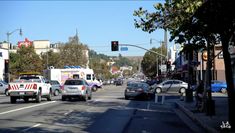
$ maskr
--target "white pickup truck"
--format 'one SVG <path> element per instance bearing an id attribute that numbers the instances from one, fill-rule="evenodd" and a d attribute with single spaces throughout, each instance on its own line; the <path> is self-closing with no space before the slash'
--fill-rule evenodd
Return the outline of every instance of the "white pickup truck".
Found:
<path id="1" fill-rule="evenodd" d="M 48 83 L 46 83 L 44 78 L 42 77 L 44 76 L 36 75 L 23 75 L 19 77 L 19 79 L 9 83 L 9 88 L 8 86 L 9 91 L 10 101 L 12 103 L 16 103 L 16 100 L 19 99 L 24 99 L 25 102 L 28 102 L 29 98 L 33 98 L 37 100 L 35 101 L 38 103 L 40 103 L 42 98 L 47 98 L 48 101 L 51 101 L 52 93 L 51 85 Z"/>

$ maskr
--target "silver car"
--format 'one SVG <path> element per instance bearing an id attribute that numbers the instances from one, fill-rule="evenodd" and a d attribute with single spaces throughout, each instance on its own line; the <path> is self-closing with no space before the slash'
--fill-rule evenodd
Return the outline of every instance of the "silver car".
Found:
<path id="1" fill-rule="evenodd" d="M 8 90 L 8 84 L 6 82 L 2 81 L 0 81 L 0 92 L 1 94 L 5 94 L 7 97 L 9 95 Z"/>
<path id="2" fill-rule="evenodd" d="M 185 82 L 180 80 L 166 80 L 158 84 L 153 85 L 152 88 L 154 88 L 156 93 L 166 92 L 171 91 L 169 92 L 174 92 L 185 93 L 185 92 L 188 87 L 188 83 Z"/>
<path id="3" fill-rule="evenodd" d="M 55 96 L 59 95 L 61 92 L 61 87 L 60 83 L 56 80 L 50 80 L 49 82 L 51 85 L 52 91 L 54 95 Z"/>
<path id="4" fill-rule="evenodd" d="M 90 87 L 86 81 L 82 79 L 67 79 L 64 84 L 61 88 L 62 92 L 62 101 L 65 101 L 68 97 L 69 99 L 74 98 L 82 98 L 85 102 L 88 98 L 90 100 L 92 97 L 92 92 Z"/>

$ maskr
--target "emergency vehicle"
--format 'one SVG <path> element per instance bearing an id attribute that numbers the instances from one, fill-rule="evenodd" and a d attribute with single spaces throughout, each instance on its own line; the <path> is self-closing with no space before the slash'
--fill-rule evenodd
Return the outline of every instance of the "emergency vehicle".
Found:
<path id="1" fill-rule="evenodd" d="M 26 102 L 28 102 L 29 98 L 33 98 L 36 99 L 36 102 L 40 103 L 42 98 L 46 98 L 49 101 L 51 101 L 52 93 L 51 85 L 48 82 L 47 84 L 43 76 L 39 75 L 39 73 L 22 73 L 17 80 L 14 81 L 9 83 L 8 89 L 9 89 L 10 102 L 12 103 L 16 103 L 17 99 L 22 99 Z"/>
<path id="2" fill-rule="evenodd" d="M 50 80 L 55 80 L 59 81 L 62 86 L 67 79 L 72 79 L 76 78 L 85 79 L 89 85 L 92 89 L 94 91 L 98 90 L 97 89 L 102 87 L 102 82 L 98 81 L 95 76 L 93 69 L 88 68 L 74 67 L 67 67 L 63 69 L 54 69 L 53 67 L 50 69 L 48 69 L 44 71 L 44 77 Z"/>

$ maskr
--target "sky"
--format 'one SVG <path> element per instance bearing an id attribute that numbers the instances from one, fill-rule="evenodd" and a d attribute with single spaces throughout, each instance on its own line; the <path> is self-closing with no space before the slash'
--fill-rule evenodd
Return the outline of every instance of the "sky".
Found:
<path id="1" fill-rule="evenodd" d="M 10 42 L 14 44 L 27 38 L 32 41 L 35 40 L 48 40 L 52 43 L 63 42 L 68 42 L 68 38 L 75 35 L 77 30 L 79 39 L 81 43 L 88 45 L 89 48 L 99 53 L 111 56 L 117 56 L 120 54 L 123 56 L 143 56 L 146 51 L 138 48 L 128 47 L 128 51 L 116 51 L 118 52 L 111 51 L 111 41 L 119 41 L 120 44 L 128 44 L 137 45 L 149 49 L 160 46 L 159 41 L 164 41 L 164 34 L 163 30 L 157 30 L 150 34 L 134 27 L 134 17 L 133 15 L 134 11 L 141 7 L 150 11 L 154 11 L 153 5 L 160 2 L 165 2 L 162 0 L 127 0 L 129 1 L 122 0 L 120 1 L 116 0 L 112 1 L 106 0 L 98 1 L 94 0 L 84 1 L 15 1 L 0 1 L 0 15 L 1 19 L 0 24 L 0 42 L 6 41 L 7 37 L 6 33 L 14 31 L 16 29 L 22 28 L 23 34 L 21 37 L 17 31 L 10 35 Z M 150 44 L 150 39 L 153 38 L 152 44 Z"/>

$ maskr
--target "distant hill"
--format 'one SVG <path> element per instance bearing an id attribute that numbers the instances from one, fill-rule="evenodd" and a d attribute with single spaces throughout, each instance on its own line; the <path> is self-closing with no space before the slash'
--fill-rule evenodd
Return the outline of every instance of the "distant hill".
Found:
<path id="1" fill-rule="evenodd" d="M 139 61 L 142 61 L 143 60 L 143 56 L 123 56 L 125 57 L 132 61 L 137 61 L 135 62 Z"/>

